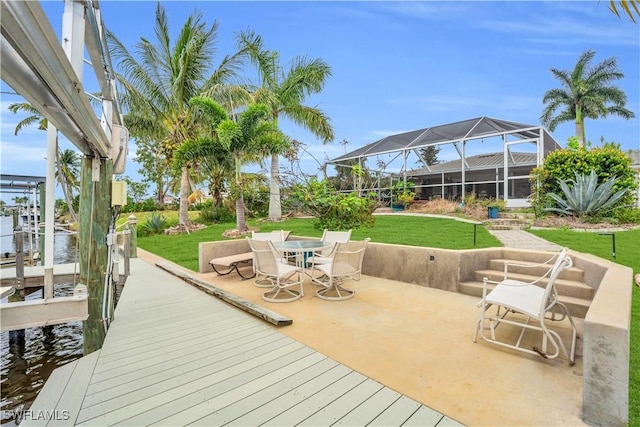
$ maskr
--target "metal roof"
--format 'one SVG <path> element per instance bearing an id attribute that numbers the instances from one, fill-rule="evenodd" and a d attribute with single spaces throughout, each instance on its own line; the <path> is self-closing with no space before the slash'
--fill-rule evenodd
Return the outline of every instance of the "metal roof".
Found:
<path id="1" fill-rule="evenodd" d="M 349 153 L 343 155 L 332 160 L 331 163 L 338 163 L 345 160 L 407 150 L 417 149 L 429 146 L 503 135 L 507 134 L 524 140 L 529 139 L 538 139 L 543 133 L 545 144 L 545 152 L 552 151 L 560 147 L 553 137 L 540 126 L 525 124 L 483 116 L 481 117 L 402 133 L 388 136 Z"/>
<path id="2" fill-rule="evenodd" d="M 469 166 L 465 166 L 465 170 L 482 170 L 500 168 L 504 167 L 504 153 L 498 152 L 494 153 L 484 154 L 466 157 L 466 162 Z M 435 174 L 446 172 L 459 172 L 461 169 L 461 159 L 440 163 L 429 166 L 429 169 L 423 168 L 407 171 L 407 176 L 417 176 Z M 536 166 L 537 158 L 536 153 L 514 152 L 510 152 L 508 163 L 510 167 L 521 166 Z"/>

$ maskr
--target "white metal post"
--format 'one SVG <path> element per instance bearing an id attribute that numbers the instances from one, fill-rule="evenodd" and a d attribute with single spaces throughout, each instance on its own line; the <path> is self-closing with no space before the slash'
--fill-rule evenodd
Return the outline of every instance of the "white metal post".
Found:
<path id="1" fill-rule="evenodd" d="M 53 271 L 54 259 L 54 250 L 55 202 L 55 169 L 57 145 L 57 129 L 49 122 L 47 129 L 47 144 L 46 167 L 45 196 L 45 212 L 44 261 L 44 299 L 54 298 L 54 275 Z"/>
<path id="2" fill-rule="evenodd" d="M 503 141 L 503 197 L 506 202 L 508 199 L 509 182 L 508 181 L 508 146 L 506 140 L 506 135 L 502 135 Z"/>
<path id="3" fill-rule="evenodd" d="M 466 156 L 465 149 L 466 145 L 466 141 L 463 140 L 461 146 L 461 179 L 462 183 L 461 200 L 463 202 L 465 201 L 466 193 L 465 195 L 466 175 L 465 170 Z"/>

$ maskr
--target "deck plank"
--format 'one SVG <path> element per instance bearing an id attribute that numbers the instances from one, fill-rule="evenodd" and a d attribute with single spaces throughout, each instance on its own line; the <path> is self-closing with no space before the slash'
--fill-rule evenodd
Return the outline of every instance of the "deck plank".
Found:
<path id="1" fill-rule="evenodd" d="M 302 422 L 305 425 L 329 425 L 334 423 L 346 415 L 356 406 L 365 401 L 384 387 L 383 385 L 375 381 L 368 379 L 346 393 L 338 399 L 335 400 Z"/>
<path id="2" fill-rule="evenodd" d="M 182 376 L 145 389 L 139 390 L 134 394 L 128 394 L 82 410 L 79 418 L 83 423 L 87 420 L 91 420 L 92 425 L 116 424 L 136 416 L 147 413 L 143 419 L 148 420 L 158 414 L 161 409 L 184 402 L 193 406 L 195 398 L 200 403 L 200 391 L 213 386 L 214 392 L 223 392 L 226 388 L 231 389 L 257 376 L 265 374 L 283 364 L 313 353 L 310 349 L 296 343 L 292 343 L 265 354 L 236 364 L 233 360 L 228 361 L 229 366 L 221 370 L 215 365 L 203 365 L 203 369 L 196 372 L 189 372 Z M 127 424 L 137 424 L 130 420 Z"/>
<path id="3" fill-rule="evenodd" d="M 240 413 L 235 414 L 235 418 L 228 423 L 231 426 L 251 426 L 263 424 L 282 413 L 283 411 L 300 403 L 352 372 L 352 370 L 343 365 L 336 365 L 335 367 L 308 381 L 299 387 L 292 389 L 261 406 L 253 408 L 252 410 L 245 409 L 244 415 Z M 199 420 L 194 424 L 199 425 L 207 425 L 207 423 Z"/>
<path id="4" fill-rule="evenodd" d="M 349 372 L 348 368 L 338 364 L 336 361 L 326 358 L 294 375 L 292 375 L 280 382 L 249 395 L 194 421 L 191 425 L 209 426 L 214 425 L 225 425 L 241 417 L 245 414 L 250 414 L 251 421 L 243 421 L 244 425 L 258 425 L 268 420 L 281 412 L 284 405 L 293 405 L 303 398 L 305 389 L 320 377 L 329 372 L 334 372 L 334 378 L 338 378 Z M 291 393 L 295 389 L 298 393 Z M 275 409 L 275 413 L 268 411 Z"/>
<path id="5" fill-rule="evenodd" d="M 310 416 L 363 382 L 368 378 L 354 371 L 353 371 L 333 383 L 326 388 L 311 396 L 304 401 L 286 410 L 279 415 L 265 423 L 265 425 L 278 426 L 282 426 L 297 425 Z"/>
<path id="6" fill-rule="evenodd" d="M 210 414 L 214 409 L 226 407 L 254 393 L 279 383 L 285 379 L 319 363 L 326 359 L 326 357 L 316 352 L 310 352 L 305 357 L 292 361 L 287 361 L 283 358 L 284 365 L 277 368 L 273 368 L 266 374 L 253 378 L 246 382 L 230 389 L 220 395 L 218 387 L 203 390 L 203 396 L 206 400 L 198 405 L 189 407 L 188 410 L 178 411 L 173 410 L 170 416 L 158 421 L 159 424 L 166 425 L 174 425 L 182 423 L 188 424 Z"/>
<path id="7" fill-rule="evenodd" d="M 401 394 L 385 387 L 386 388 L 380 390 L 374 395 L 356 407 L 346 415 L 335 423 L 336 426 L 346 426 L 367 425 L 388 407 L 401 397 Z"/>
<path id="8" fill-rule="evenodd" d="M 70 419 L 64 419 L 64 417 L 59 417 L 46 424 L 49 426 L 67 426 L 76 419 L 81 407 L 91 376 L 96 364 L 99 359 L 100 351 L 98 350 L 78 360 L 73 373 L 73 381 L 68 382 L 62 394 L 57 406 L 69 411 Z"/>
<path id="9" fill-rule="evenodd" d="M 396 425 L 459 425 L 454 421 L 437 413 L 279 332 L 275 327 L 228 304 L 139 259 L 132 259 L 132 273 L 123 291 L 110 328 L 101 351 L 59 369 L 52 375 L 34 404 L 34 408 L 52 411 L 73 409 L 72 421 L 80 425 L 147 425 L 156 423 L 163 425 L 260 425 L 331 425 L 364 425 L 368 423 Z"/>
<path id="10" fill-rule="evenodd" d="M 424 406 L 421 406 L 403 425 L 403 427 L 418 427 L 431 426 L 442 425 L 438 424 L 443 420 L 444 416 L 440 413 Z"/>
<path id="11" fill-rule="evenodd" d="M 71 378 L 79 359 L 68 363 L 54 370 L 47 381 L 39 392 L 37 400 L 32 405 L 30 409 L 36 413 L 42 411 L 51 410 L 51 408 L 56 408 L 63 392 L 67 384 Z M 24 420 L 20 425 L 27 426 L 41 426 L 46 425 L 47 420 Z"/>
<path id="12" fill-rule="evenodd" d="M 383 412 L 371 422 L 368 426 L 378 426 L 383 427 L 391 425 L 403 425 L 418 409 L 421 405 L 420 403 L 405 396 L 402 396 L 398 399 Z"/>

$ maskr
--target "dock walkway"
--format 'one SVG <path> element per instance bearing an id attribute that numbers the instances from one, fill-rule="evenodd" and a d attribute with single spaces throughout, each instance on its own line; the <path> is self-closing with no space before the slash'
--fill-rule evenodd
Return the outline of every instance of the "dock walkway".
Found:
<path id="1" fill-rule="evenodd" d="M 101 350 L 56 370 L 41 391 L 31 408 L 30 414 L 64 415 L 64 420 L 25 419 L 22 425 L 148 425 L 152 424 L 171 425 L 293 425 L 301 423 L 307 425 L 461 425 L 455 421 L 355 371 L 287 336 L 271 325 L 202 292 L 179 279 L 140 259 L 131 259 L 131 272 L 117 308 L 115 317 Z"/>

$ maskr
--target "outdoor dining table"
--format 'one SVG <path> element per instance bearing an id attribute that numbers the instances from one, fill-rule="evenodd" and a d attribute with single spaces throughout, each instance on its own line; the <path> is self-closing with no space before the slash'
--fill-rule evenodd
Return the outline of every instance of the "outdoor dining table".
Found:
<path id="1" fill-rule="evenodd" d="M 313 252 L 318 250 L 331 248 L 335 243 L 329 242 L 325 242 L 318 240 L 290 240 L 292 241 L 272 242 L 274 248 L 286 255 L 287 254 L 294 254 L 296 265 L 302 269 L 303 273 L 306 273 L 306 263 L 307 259 L 313 256 Z"/>

